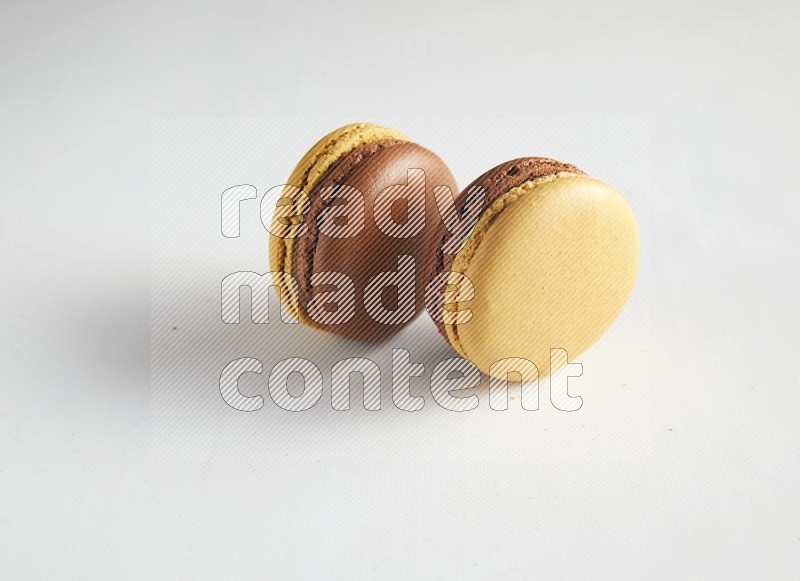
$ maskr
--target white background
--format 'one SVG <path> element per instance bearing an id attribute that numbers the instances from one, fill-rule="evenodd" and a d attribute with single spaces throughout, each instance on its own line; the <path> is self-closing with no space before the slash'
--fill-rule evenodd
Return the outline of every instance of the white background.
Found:
<path id="1" fill-rule="evenodd" d="M 786 3 L 578 4 L 355 3 L 280 7 L 265 3 L 4 3 L 0 9 L 2 215 L 2 392 L 0 396 L 0 533 L 4 576 L 11 578 L 742 578 L 796 579 L 800 574 L 800 371 L 795 359 L 800 343 L 796 163 L 800 128 L 798 70 L 800 9 Z M 192 460 L 153 453 L 150 402 L 151 119 L 180 117 L 329 118 L 383 122 L 428 118 L 463 129 L 464 119 L 501 116 L 566 121 L 563 141 L 549 151 L 543 137 L 531 134 L 531 155 L 554 155 L 582 166 L 577 127 L 645 119 L 649 143 L 643 180 L 644 196 L 645 283 L 617 326 L 582 360 L 588 376 L 575 383 L 585 407 L 571 415 L 543 406 L 529 415 L 509 413 L 507 424 L 489 411 L 464 415 L 343 412 L 334 423 L 282 418 L 283 435 L 276 443 L 266 414 L 263 434 L 254 422 L 242 447 L 268 449 L 234 458 L 204 445 Z M 455 146 L 431 133 L 417 139 L 448 158 L 461 185 L 510 155 L 512 147 L 497 138 Z M 629 130 L 603 138 L 620 148 L 615 164 L 585 167 L 603 180 L 625 175 Z M 419 455 L 380 453 L 363 440 L 371 425 L 380 437 L 416 442 Z M 315 137 L 282 132 L 287 155 L 303 151 Z M 626 326 L 639 330 L 646 356 L 632 358 Z M 347 442 L 346 454 L 318 454 L 315 442 Z M 418 332 L 437 350 L 436 334 L 420 318 Z M 198 399 L 219 397 L 197 382 Z"/>

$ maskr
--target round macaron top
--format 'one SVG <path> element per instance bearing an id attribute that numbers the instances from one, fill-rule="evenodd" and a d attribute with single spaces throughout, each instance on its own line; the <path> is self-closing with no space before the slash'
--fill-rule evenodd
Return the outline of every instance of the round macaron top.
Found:
<path id="1" fill-rule="evenodd" d="M 482 206 L 478 215 L 482 216 L 489 210 L 495 210 L 492 215 L 496 215 L 497 208 L 493 208 L 494 204 L 509 191 L 527 182 L 554 177 L 559 174 L 574 175 L 585 175 L 583 171 L 573 165 L 542 157 L 529 157 L 511 160 L 494 167 L 477 178 L 458 195 L 455 201 L 455 209 L 461 216 L 465 213 L 467 204 L 472 201 L 472 196 L 480 192 L 483 196 Z M 461 236 L 459 240 L 450 242 L 457 248 L 463 248 L 468 241 L 463 238 L 471 238 L 474 245 L 482 234 L 471 230 L 459 232 L 449 232 L 442 223 L 434 236 L 433 250 L 426 271 L 426 281 L 429 281 L 439 274 L 450 270 L 457 255 L 448 253 L 443 250 L 452 236 Z M 442 305 L 445 287 L 428 288 L 427 304 Z M 437 319 L 435 323 L 440 333 L 446 337 L 445 323 Z"/>
<path id="2" fill-rule="evenodd" d="M 477 221 L 452 256 L 440 249 L 448 234 L 440 234 L 427 278 L 443 272 L 462 273 L 471 284 L 475 294 L 445 306 L 443 288 L 429 288 L 428 304 L 437 308 L 462 311 L 468 308 L 471 318 L 458 324 L 437 323 L 450 344 L 487 374 L 503 378 L 505 372 L 499 362 L 514 357 L 533 362 L 542 376 L 551 372 L 551 349 L 565 349 L 570 357 L 576 356 L 597 340 L 619 314 L 633 289 L 639 261 L 639 239 L 635 217 L 622 196 L 604 183 L 587 176 L 573 166 L 539 158 L 526 158 L 497 166 L 466 187 L 460 199 L 462 209 L 466 203 L 463 198 L 480 185 L 486 197 Z"/>

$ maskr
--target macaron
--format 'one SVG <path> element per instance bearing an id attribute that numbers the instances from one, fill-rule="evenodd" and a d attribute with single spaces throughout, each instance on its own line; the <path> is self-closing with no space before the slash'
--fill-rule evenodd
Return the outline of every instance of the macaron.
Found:
<path id="1" fill-rule="evenodd" d="M 433 152 L 415 143 L 398 131 L 368 123 L 357 123 L 340 128 L 323 137 L 302 157 L 285 185 L 270 228 L 270 266 L 284 308 L 302 323 L 355 340 L 378 340 L 392 335 L 409 323 L 424 307 L 424 270 L 433 235 L 441 222 L 433 192 L 434 187 L 443 185 L 457 192 L 456 182 L 446 164 Z"/>
<path id="2" fill-rule="evenodd" d="M 533 362 L 541 378 L 568 362 L 564 357 L 555 358 L 551 369 L 551 349 L 565 349 L 570 362 L 597 341 L 620 314 L 635 285 L 641 249 L 636 218 L 621 194 L 608 185 L 585 174 L 574 165 L 545 158 L 527 157 L 502 163 L 477 178 L 455 199 L 456 216 L 473 216 L 469 226 L 450 232 L 443 223 L 436 234 L 426 273 L 426 305 L 439 330 L 454 349 L 489 376 L 506 378 L 511 360 Z"/>

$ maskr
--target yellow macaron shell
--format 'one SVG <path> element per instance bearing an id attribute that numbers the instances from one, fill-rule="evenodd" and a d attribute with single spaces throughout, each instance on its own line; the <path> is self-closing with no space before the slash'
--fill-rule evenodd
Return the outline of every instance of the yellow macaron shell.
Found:
<path id="1" fill-rule="evenodd" d="M 608 328 L 621 311 L 634 287 L 638 268 L 640 248 L 637 224 L 633 212 L 619 193 L 609 186 L 593 178 L 564 173 L 525 183 L 503 195 L 482 215 L 465 246 L 455 259 L 451 270 L 464 273 L 475 287 L 474 299 L 457 305 L 459 310 L 469 308 L 473 318 L 464 324 L 445 326 L 449 341 L 462 355 L 488 374 L 494 362 L 511 357 L 525 358 L 535 363 L 542 377 L 550 372 L 550 348 L 564 348 L 571 360 L 591 346 Z"/>
<path id="2" fill-rule="evenodd" d="M 327 171 L 341 158 L 362 145 L 390 139 L 408 141 L 409 139 L 396 130 L 368 123 L 356 123 L 339 128 L 322 138 L 305 154 L 289 177 L 287 185 L 296 187 L 310 197 L 314 188 Z M 271 272 L 276 273 L 294 274 L 292 254 L 294 250 L 294 239 L 270 235 L 269 251 Z M 281 301 L 290 314 L 302 322 L 314 326 L 318 326 L 304 312 L 294 291 L 282 284 L 278 278 L 274 276 L 274 282 L 280 290 Z M 279 231 L 280 227 L 272 230 Z"/>

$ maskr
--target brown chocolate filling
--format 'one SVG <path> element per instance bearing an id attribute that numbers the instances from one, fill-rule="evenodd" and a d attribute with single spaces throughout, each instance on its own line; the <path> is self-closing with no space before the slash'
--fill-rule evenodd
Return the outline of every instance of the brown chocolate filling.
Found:
<path id="1" fill-rule="evenodd" d="M 313 295 L 311 281 L 311 276 L 314 271 L 314 257 L 319 236 L 318 216 L 333 200 L 324 200 L 321 196 L 317 195 L 323 188 L 345 184 L 361 163 L 379 151 L 409 142 L 398 140 L 384 140 L 376 142 L 368 143 L 357 147 L 335 162 L 318 181 L 312 192 L 308 193 L 311 202 L 309 212 L 306 217 L 307 233 L 297 240 L 294 255 L 293 271 L 298 281 L 300 303 L 304 309 Z"/>

